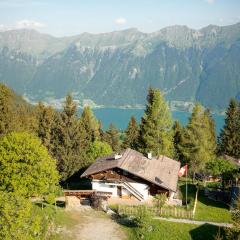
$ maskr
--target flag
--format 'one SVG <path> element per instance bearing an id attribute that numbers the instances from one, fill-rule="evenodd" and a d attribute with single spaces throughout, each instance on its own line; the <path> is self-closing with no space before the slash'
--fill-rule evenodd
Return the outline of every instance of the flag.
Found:
<path id="1" fill-rule="evenodd" d="M 181 177 L 187 174 L 187 169 L 188 171 L 187 166 L 188 165 L 183 166 L 179 171 L 178 176 Z"/>

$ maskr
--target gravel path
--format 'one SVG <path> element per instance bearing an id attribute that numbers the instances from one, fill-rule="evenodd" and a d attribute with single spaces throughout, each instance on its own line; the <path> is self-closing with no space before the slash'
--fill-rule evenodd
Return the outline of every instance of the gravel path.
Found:
<path id="1" fill-rule="evenodd" d="M 154 219 L 158 219 L 160 220 L 172 222 L 185 223 L 198 225 L 209 224 L 218 226 L 223 227 L 233 227 L 233 224 L 227 223 L 210 222 L 206 221 L 200 221 L 185 219 L 168 218 L 159 217 L 155 217 Z"/>
<path id="2" fill-rule="evenodd" d="M 71 239 L 78 240 L 123 240 L 127 238 L 126 234 L 119 225 L 103 212 L 92 210 L 94 209 L 89 209 L 86 211 L 72 211 L 71 214 L 76 220 L 76 225 L 70 229 L 66 229 L 69 233 L 69 238 L 71 235 Z"/>

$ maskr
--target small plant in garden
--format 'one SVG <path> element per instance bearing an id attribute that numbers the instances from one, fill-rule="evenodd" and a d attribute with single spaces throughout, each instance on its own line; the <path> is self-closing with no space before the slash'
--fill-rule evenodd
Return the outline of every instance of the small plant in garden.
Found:
<path id="1" fill-rule="evenodd" d="M 158 211 L 158 215 L 159 215 L 162 208 L 166 202 L 167 201 L 167 197 L 165 193 L 161 193 L 163 194 L 156 194 L 156 196 L 154 198 L 154 205 L 157 207 Z"/>
<path id="2" fill-rule="evenodd" d="M 152 215 L 148 208 L 145 206 L 143 205 L 138 207 L 138 212 L 137 210 L 134 217 L 134 221 L 138 228 L 137 234 L 139 239 L 143 239 L 145 234 L 148 232 L 151 232 L 153 229 L 151 222 L 152 224 Z"/>

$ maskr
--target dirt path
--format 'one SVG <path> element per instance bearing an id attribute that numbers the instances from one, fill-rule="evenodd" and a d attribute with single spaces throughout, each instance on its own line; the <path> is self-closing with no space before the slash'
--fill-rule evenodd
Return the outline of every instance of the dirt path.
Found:
<path id="1" fill-rule="evenodd" d="M 103 212 L 92 210 L 94 209 L 87 209 L 89 210 L 81 211 L 76 210 L 68 212 L 74 220 L 75 224 L 74 226 L 69 228 L 65 229 L 65 235 L 63 239 L 86 240 L 123 240 L 127 238 L 127 234 L 123 231 L 120 225 L 119 225 Z"/>

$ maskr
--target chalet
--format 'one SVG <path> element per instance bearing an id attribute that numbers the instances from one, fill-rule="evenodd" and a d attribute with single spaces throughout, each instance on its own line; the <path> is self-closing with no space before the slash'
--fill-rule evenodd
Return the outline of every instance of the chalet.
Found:
<path id="1" fill-rule="evenodd" d="M 127 149 L 117 154 L 113 154 L 96 160 L 80 177 L 89 177 L 92 181 L 92 189 L 101 192 L 110 192 L 111 197 L 124 198 L 133 198 L 142 201 L 147 201 L 153 196 L 159 193 L 164 193 L 171 199 L 177 190 L 178 174 L 180 167 L 180 163 L 167 157 L 162 156 L 155 158 L 148 154 L 148 157 L 132 149 Z"/>

